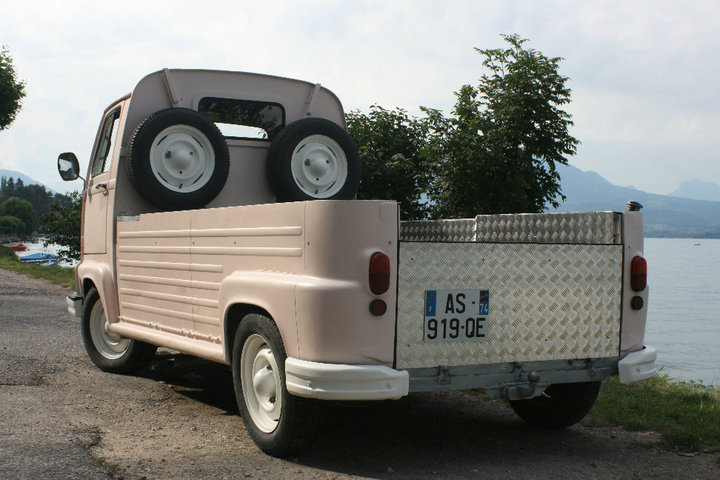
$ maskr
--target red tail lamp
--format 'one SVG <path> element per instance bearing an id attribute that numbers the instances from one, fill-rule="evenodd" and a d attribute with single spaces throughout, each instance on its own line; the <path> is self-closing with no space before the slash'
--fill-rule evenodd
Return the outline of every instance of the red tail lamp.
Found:
<path id="1" fill-rule="evenodd" d="M 369 286 L 373 294 L 379 295 L 384 293 L 389 289 L 390 283 L 390 259 L 385 253 L 377 252 L 370 257 L 369 280 Z"/>
<path id="2" fill-rule="evenodd" d="M 642 291 L 646 288 L 647 282 L 647 262 L 642 256 L 636 256 L 632 259 L 631 266 L 631 275 L 630 282 L 632 290 L 638 292 Z"/>

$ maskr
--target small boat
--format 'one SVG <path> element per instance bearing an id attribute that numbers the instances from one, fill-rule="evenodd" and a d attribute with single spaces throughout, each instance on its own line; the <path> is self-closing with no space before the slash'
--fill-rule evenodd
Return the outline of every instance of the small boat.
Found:
<path id="1" fill-rule="evenodd" d="M 36 253 L 20 257 L 20 260 L 25 263 L 44 263 L 58 259 L 57 255 L 50 253 L 40 253 Z"/>
<path id="2" fill-rule="evenodd" d="M 18 237 L 10 237 L 9 242 L 5 245 L 15 251 L 23 251 L 27 250 L 27 246 L 22 243 Z"/>

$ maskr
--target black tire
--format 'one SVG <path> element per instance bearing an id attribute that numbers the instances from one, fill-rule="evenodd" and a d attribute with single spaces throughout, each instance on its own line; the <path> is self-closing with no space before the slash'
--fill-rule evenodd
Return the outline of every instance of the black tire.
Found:
<path id="1" fill-rule="evenodd" d="M 564 428 L 575 424 L 582 420 L 589 412 L 593 406 L 600 390 L 601 382 L 592 382 L 557 384 L 550 385 L 541 396 L 526 400 L 510 401 L 511 406 L 518 416 L 531 426 L 543 428 Z"/>
<path id="2" fill-rule="evenodd" d="M 229 172 L 229 156 L 227 144 L 223 135 L 212 121 L 196 111 L 183 108 L 172 108 L 153 113 L 140 123 L 132 134 L 128 149 L 127 170 L 130 181 L 140 194 L 153 205 L 166 210 L 201 208 L 214 199 L 224 186 Z"/>
<path id="3" fill-rule="evenodd" d="M 274 193 L 279 201 L 292 201 L 322 199 L 353 199 L 358 191 L 361 173 L 361 163 L 356 146 L 349 134 L 337 124 L 329 120 L 321 118 L 306 118 L 292 123 L 283 128 L 273 141 L 267 156 L 267 170 L 268 180 Z"/>
<path id="4" fill-rule="evenodd" d="M 103 371 L 115 373 L 128 374 L 137 372 L 149 364 L 153 360 L 157 347 L 140 341 L 124 338 L 106 331 L 107 318 L 97 290 L 93 287 L 88 292 L 83 303 L 83 312 L 81 326 L 82 337 L 85 348 L 92 362 Z"/>
<path id="5" fill-rule="evenodd" d="M 238 406 L 249 435 L 260 449 L 271 456 L 284 457 L 297 454 L 308 446 L 314 438 L 316 427 L 316 410 L 315 402 L 288 394 L 285 381 L 285 366 L 286 355 L 280 334 L 274 322 L 266 316 L 251 313 L 241 321 L 234 340 L 232 354 L 232 369 L 234 389 Z M 264 392 L 258 392 L 262 387 L 255 388 L 261 383 L 257 378 L 259 372 L 266 372 L 263 385 L 273 385 Z"/>

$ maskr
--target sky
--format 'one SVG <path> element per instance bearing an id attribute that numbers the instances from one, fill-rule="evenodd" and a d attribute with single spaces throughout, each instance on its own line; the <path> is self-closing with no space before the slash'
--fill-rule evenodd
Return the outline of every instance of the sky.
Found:
<path id="1" fill-rule="evenodd" d="M 527 45 L 551 57 L 563 57 L 559 71 L 568 78 L 573 102 L 565 107 L 575 124 L 570 133 L 583 142 L 569 164 L 599 173 L 613 183 L 667 195 L 687 180 L 720 181 L 720 1 L 605 1 L 359 0 L 248 1 L 146 0 L 101 1 L 0 0 L 0 43 L 10 50 L 19 78 L 25 81 L 27 95 L 16 121 L 0 134 L 0 168 L 19 171 L 59 191 L 65 191 L 56 170 L 56 156 L 63 151 L 75 151 L 85 169 L 103 109 L 131 90 L 142 77 L 161 68 L 201 68 L 265 73 L 321 83 L 339 96 L 346 110 L 368 111 L 370 106 L 400 107 L 420 116 L 419 106 L 437 107 L 450 116 L 455 100 L 454 94 L 463 84 L 475 84 L 483 73 L 482 56 L 473 49 L 504 47 L 500 34 L 517 34 L 530 40 Z"/>

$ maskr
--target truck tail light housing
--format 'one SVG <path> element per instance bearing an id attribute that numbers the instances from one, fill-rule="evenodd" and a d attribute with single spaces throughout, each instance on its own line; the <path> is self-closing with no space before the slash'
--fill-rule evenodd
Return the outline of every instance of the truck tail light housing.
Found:
<path id="1" fill-rule="evenodd" d="M 390 258 L 385 254 L 380 252 L 376 252 L 370 257 L 369 280 L 369 286 L 373 294 L 379 295 L 384 293 L 389 289 L 390 283 Z"/>
<path id="2" fill-rule="evenodd" d="M 647 261 L 641 256 L 636 256 L 632 259 L 631 266 L 631 275 L 630 282 L 632 290 L 636 292 L 642 291 L 646 288 L 647 282 Z"/>

